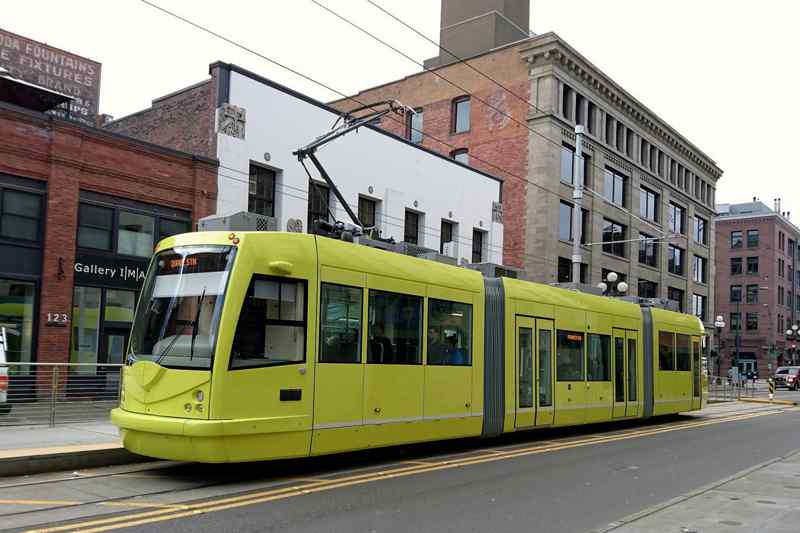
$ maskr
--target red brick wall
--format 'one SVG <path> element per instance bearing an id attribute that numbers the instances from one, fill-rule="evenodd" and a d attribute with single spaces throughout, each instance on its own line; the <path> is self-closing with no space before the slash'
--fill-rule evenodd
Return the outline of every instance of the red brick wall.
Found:
<path id="1" fill-rule="evenodd" d="M 216 154 L 213 141 L 215 81 L 211 79 L 153 101 L 152 107 L 104 125 L 105 129 L 159 145 L 190 153 L 215 158 Z"/>
<path id="2" fill-rule="evenodd" d="M 75 257 L 79 195 L 80 190 L 93 191 L 134 200 L 191 211 L 194 221 L 215 211 L 217 165 L 211 161 L 162 149 L 96 129 L 83 127 L 43 116 L 0 108 L 0 172 L 47 181 L 47 202 L 38 324 L 38 339 L 36 360 L 40 362 L 66 362 L 69 358 L 70 328 L 46 326 L 46 313 L 64 313 L 71 315 L 73 284 L 73 265 Z"/>
<path id="3" fill-rule="evenodd" d="M 425 72 L 394 82 L 360 92 L 354 98 L 365 104 L 388 99 L 396 99 L 413 108 L 423 107 L 423 146 L 447 155 L 457 148 L 468 148 L 471 166 L 503 179 L 504 239 L 503 263 L 522 268 L 525 254 L 526 194 L 528 159 L 528 129 L 480 102 L 478 98 L 525 124 L 529 110 L 530 88 L 526 64 L 520 59 L 518 47 L 513 46 L 508 48 L 470 60 L 471 64 L 513 92 L 518 98 L 463 64 L 454 64 L 435 71 L 445 78 L 464 88 L 472 95 L 469 133 L 451 134 L 452 100 L 465 93 L 430 72 Z M 407 128 L 393 116 L 383 117 L 381 127 L 405 137 Z M 343 99 L 331 104 L 343 110 L 358 105 L 352 100 Z"/>

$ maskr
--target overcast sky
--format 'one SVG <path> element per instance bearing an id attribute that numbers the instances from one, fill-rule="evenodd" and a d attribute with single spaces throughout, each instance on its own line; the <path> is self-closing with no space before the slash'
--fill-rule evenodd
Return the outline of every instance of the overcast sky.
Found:
<path id="1" fill-rule="evenodd" d="M 667 2 L 632 0 L 532 0 L 531 29 L 538 33 L 554 31 L 707 154 L 725 171 L 717 190 L 717 202 L 749 201 L 755 195 L 771 206 L 773 197 L 782 196 L 784 210 L 797 210 L 794 220 L 800 220 L 799 179 L 795 160 L 800 106 L 798 98 L 798 68 L 800 3 L 781 0 L 744 1 L 736 0 L 674 0 Z M 335 99 L 336 94 L 302 80 L 277 67 L 161 13 L 138 0 L 31 0 L 4 2 L 0 27 L 102 62 L 101 111 L 119 117 L 149 106 L 150 100 L 206 78 L 209 63 L 219 59 L 235 63 L 322 100 Z M 416 72 L 419 67 L 339 21 L 307 0 L 153 0 L 348 94 Z M 438 54 L 436 48 L 391 20 L 363 0 L 319 0 L 386 39 L 418 61 Z M 376 0 L 427 35 L 438 39 L 439 0 Z"/>

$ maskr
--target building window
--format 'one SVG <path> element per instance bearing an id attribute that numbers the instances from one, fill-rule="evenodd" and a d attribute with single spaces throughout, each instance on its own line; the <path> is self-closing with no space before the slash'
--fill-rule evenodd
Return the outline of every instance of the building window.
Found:
<path id="1" fill-rule="evenodd" d="M 466 132 L 470 130 L 470 99 L 467 95 L 453 100 L 452 111 L 452 131 L 456 134 Z"/>
<path id="2" fill-rule="evenodd" d="M 602 236 L 603 244 L 602 251 L 619 257 L 625 257 L 625 243 L 626 227 L 622 225 L 606 219 L 603 219 L 603 231 Z"/>
<path id="3" fill-rule="evenodd" d="M 758 312 L 747 312 L 745 316 L 746 318 L 746 322 L 745 329 L 748 331 L 754 331 L 758 330 Z"/>
<path id="4" fill-rule="evenodd" d="M 742 258 L 730 258 L 730 271 L 731 275 L 739 275 L 743 273 L 743 262 Z"/>
<path id="5" fill-rule="evenodd" d="M 757 304 L 759 300 L 759 285 L 746 285 L 746 303 L 751 304 Z"/>
<path id="6" fill-rule="evenodd" d="M 35 304 L 37 293 L 36 286 L 33 282 L 29 282 L 7 279 L 0 279 L 0 300 L 3 304 L 2 319 L 3 325 L 10 330 L 16 330 L 17 334 L 8 333 L 6 340 L 7 344 L 6 348 L 7 362 L 33 362 L 34 318 Z M 9 372 L 12 376 L 17 373 L 24 374 L 34 373 L 29 367 L 16 368 L 12 367 Z M 71 320 L 73 327 L 77 322 L 78 316 L 73 313 Z"/>
<path id="7" fill-rule="evenodd" d="M 594 135 L 596 132 L 596 106 L 593 102 L 589 101 L 587 105 L 587 127 L 588 133 Z"/>
<path id="8" fill-rule="evenodd" d="M 679 234 L 685 234 L 685 216 L 686 212 L 685 208 L 674 203 L 670 202 L 668 209 L 669 220 L 668 221 L 670 230 L 674 233 Z"/>
<path id="9" fill-rule="evenodd" d="M 779 285 L 778 290 L 778 304 L 780 305 L 784 305 L 785 301 L 785 292 L 783 287 Z"/>
<path id="10" fill-rule="evenodd" d="M 560 283 L 572 283 L 572 262 L 570 258 L 559 257 L 558 260 L 557 281 Z M 580 263 L 580 283 L 588 283 L 588 265 L 584 263 Z"/>
<path id="11" fill-rule="evenodd" d="M 732 331 L 741 331 L 741 312 L 730 312 L 730 327 Z"/>
<path id="12" fill-rule="evenodd" d="M 644 298 L 658 298 L 658 283 L 642 279 L 639 279 L 638 284 L 638 293 L 639 297 Z"/>
<path id="13" fill-rule="evenodd" d="M 742 285 L 730 285 L 730 302 L 737 303 L 742 301 Z"/>
<path id="14" fill-rule="evenodd" d="M 121 254 L 145 257 L 152 255 L 154 247 L 154 217 L 146 215 L 124 211 L 120 211 L 117 236 L 117 253 Z"/>
<path id="15" fill-rule="evenodd" d="M 86 204 L 81 203 L 79 209 L 78 246 L 82 248 L 89 248 L 112 251 L 113 227 L 113 217 L 114 213 L 113 209 Z"/>
<path id="16" fill-rule="evenodd" d="M 627 178 L 611 169 L 606 168 L 604 172 L 604 195 L 607 200 L 616 205 L 623 207 L 627 205 L 625 193 Z"/>
<path id="17" fill-rule="evenodd" d="M 407 138 L 413 143 L 418 144 L 423 142 L 423 132 L 424 114 L 422 108 L 416 108 L 413 113 L 409 113 L 407 117 Z"/>
<path id="18" fill-rule="evenodd" d="M 585 118 L 583 112 L 583 105 L 586 99 L 581 95 L 576 93 L 575 108 L 575 124 L 586 125 Z"/>
<path id="19" fill-rule="evenodd" d="M 708 245 L 707 225 L 707 221 L 701 217 L 694 215 L 694 241 L 704 245 Z"/>
<path id="20" fill-rule="evenodd" d="M 184 221 L 172 220 L 164 218 L 160 218 L 158 226 L 158 241 L 171 236 L 189 232 L 191 231 L 189 221 Z"/>
<path id="21" fill-rule="evenodd" d="M 791 239 L 788 239 L 788 255 L 792 258 L 796 257 L 795 256 L 795 241 Z"/>
<path id="22" fill-rule="evenodd" d="M 572 101 L 572 97 L 573 91 L 571 87 L 563 83 L 562 88 L 562 109 L 561 107 L 562 116 L 572 121 L 573 114 Z"/>
<path id="23" fill-rule="evenodd" d="M 568 145 L 562 145 L 561 156 L 561 181 L 568 184 L 573 184 L 574 158 L 574 149 Z M 583 164 L 583 174 L 582 179 L 585 186 L 590 186 L 590 174 L 591 166 L 589 154 L 584 153 L 582 158 Z"/>
<path id="24" fill-rule="evenodd" d="M 405 214 L 404 231 L 404 242 L 414 244 L 418 244 L 419 240 L 420 218 L 420 214 L 418 213 L 406 210 Z"/>
<path id="25" fill-rule="evenodd" d="M 559 240 L 571 242 L 573 239 L 573 227 L 572 222 L 573 210 L 573 206 L 566 202 L 562 201 L 560 202 L 559 221 Z M 586 244 L 589 231 L 588 223 L 589 213 L 586 209 L 582 209 L 582 221 L 581 244 Z"/>
<path id="26" fill-rule="evenodd" d="M 693 281 L 697 283 L 707 283 L 707 259 L 703 257 L 695 255 L 693 259 Z"/>
<path id="27" fill-rule="evenodd" d="M 733 249 L 739 248 L 743 248 L 743 235 L 742 231 L 732 231 L 730 235 L 730 244 Z"/>
<path id="28" fill-rule="evenodd" d="M 701 295 L 697 294 L 693 294 L 693 314 L 699 318 L 704 321 L 706 320 L 706 296 Z"/>
<path id="29" fill-rule="evenodd" d="M 658 221 L 658 215 L 659 195 L 656 193 L 646 188 L 642 187 L 640 190 L 640 212 L 641 216 L 649 220 L 654 221 Z"/>
<path id="30" fill-rule="evenodd" d="M 440 238 L 440 253 L 444 254 L 445 252 L 444 247 L 446 243 L 453 242 L 454 224 L 451 222 L 444 220 L 441 221 Z"/>
<path id="31" fill-rule="evenodd" d="M 640 233 L 639 250 L 639 263 L 655 268 L 658 268 L 658 244 L 653 237 L 642 233 Z"/>
<path id="32" fill-rule="evenodd" d="M 759 230 L 747 230 L 747 248 L 757 248 L 759 245 Z"/>
<path id="33" fill-rule="evenodd" d="M 4 188 L 2 192 L 2 216 L 0 216 L 0 233 L 2 237 L 36 242 L 40 240 L 42 211 L 42 197 L 38 194 L 23 192 Z"/>
<path id="34" fill-rule="evenodd" d="M 468 149 L 458 149 L 451 152 L 451 158 L 461 163 L 469 165 L 469 156 Z"/>
<path id="35" fill-rule="evenodd" d="M 678 304 L 678 310 L 683 313 L 684 309 L 684 291 L 673 287 L 668 287 L 667 299 L 674 301 Z"/>
<path id="36" fill-rule="evenodd" d="M 325 222 L 329 222 L 330 200 L 330 190 L 328 186 L 311 181 L 309 181 L 309 193 L 308 206 L 307 223 L 308 231 L 312 233 L 316 230 L 317 221 Z"/>
<path id="37" fill-rule="evenodd" d="M 376 201 L 365 197 L 359 197 L 358 206 L 358 218 L 364 228 L 371 228 L 376 226 Z"/>
<path id="38" fill-rule="evenodd" d="M 249 185 L 248 211 L 262 215 L 273 217 L 275 216 L 275 196 L 276 176 L 275 172 L 266 168 L 256 165 L 250 164 Z"/>
<path id="39" fill-rule="evenodd" d="M 616 130 L 615 127 L 616 119 L 611 115 L 606 113 L 606 118 L 605 139 L 607 144 L 613 146 L 614 134 Z"/>
<path id="40" fill-rule="evenodd" d="M 668 271 L 673 274 L 681 276 L 684 274 L 684 250 L 674 245 L 668 245 Z"/>
<path id="41" fill-rule="evenodd" d="M 482 230 L 473 229 L 472 244 L 472 263 L 479 263 L 483 262 L 483 258 L 484 238 L 485 232 L 481 231 Z"/>
<path id="42" fill-rule="evenodd" d="M 759 270 L 759 259 L 756 255 L 756 257 L 747 257 L 747 274 L 758 274 Z"/>

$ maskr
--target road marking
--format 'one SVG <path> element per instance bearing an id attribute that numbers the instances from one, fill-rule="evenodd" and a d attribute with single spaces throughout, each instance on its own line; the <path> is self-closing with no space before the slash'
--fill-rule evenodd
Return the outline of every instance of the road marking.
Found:
<path id="1" fill-rule="evenodd" d="M 770 410 L 686 423 L 680 423 L 619 434 L 599 436 L 554 444 L 541 444 L 525 448 L 510 449 L 506 454 L 496 454 L 434 462 L 430 464 L 397 468 L 391 470 L 363 474 L 287 487 L 193 504 L 187 504 L 184 510 L 177 512 L 173 509 L 166 509 L 123 515 L 115 517 L 65 525 L 42 529 L 30 530 L 29 533 L 50 533 L 66 531 L 73 531 L 77 533 L 95 533 L 187 517 L 278 500 L 381 480 L 414 475 L 448 469 L 576 448 L 596 444 L 602 444 L 684 430 L 782 413 L 786 410 Z"/>
<path id="2" fill-rule="evenodd" d="M 80 505 L 84 502 L 64 500 L 44 500 L 22 499 L 0 499 L 0 504 L 5 505 L 29 505 L 33 506 L 44 505 L 60 505 L 65 506 Z"/>
<path id="3" fill-rule="evenodd" d="M 42 448 L 30 448 L 18 449 L 7 451 L 0 451 L 0 459 L 9 459 L 45 455 L 53 455 L 69 453 L 84 452 L 102 450 L 109 450 L 122 449 L 122 444 L 118 442 L 76 445 Z"/>
<path id="4" fill-rule="evenodd" d="M 124 501 L 120 502 L 99 502 L 98 505 L 114 507 L 122 507 L 145 508 L 160 508 L 174 510 L 180 510 L 188 508 L 186 504 L 162 504 L 143 502 L 129 502 Z"/>

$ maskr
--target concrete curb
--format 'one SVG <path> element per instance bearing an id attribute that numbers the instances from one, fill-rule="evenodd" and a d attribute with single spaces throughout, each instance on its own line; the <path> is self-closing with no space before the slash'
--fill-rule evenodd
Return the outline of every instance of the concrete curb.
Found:
<path id="1" fill-rule="evenodd" d="M 32 450 L 16 450 L 10 453 L 0 453 L 0 478 L 36 474 L 50 472 L 144 462 L 153 460 L 152 459 L 131 453 L 119 445 L 93 446 L 70 446 L 66 447 Z"/>
<path id="2" fill-rule="evenodd" d="M 787 405 L 796 406 L 798 402 L 790 400 L 774 400 L 755 398 L 739 398 L 739 402 L 754 403 L 764 404 Z"/>

